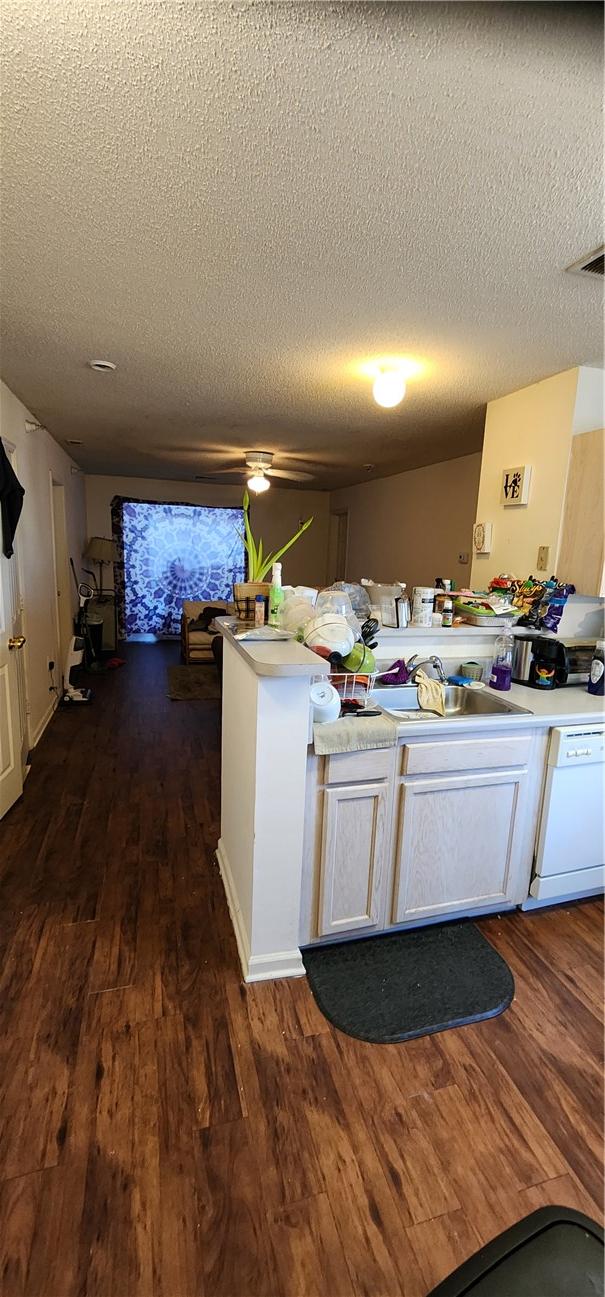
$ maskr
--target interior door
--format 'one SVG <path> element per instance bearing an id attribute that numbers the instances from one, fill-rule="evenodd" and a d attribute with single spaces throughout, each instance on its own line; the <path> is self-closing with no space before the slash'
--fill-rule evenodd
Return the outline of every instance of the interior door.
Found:
<path id="1" fill-rule="evenodd" d="M 6 813 L 22 793 L 24 771 L 27 753 L 26 696 L 25 689 L 23 615 L 19 581 L 17 548 L 9 560 L 0 551 L 0 818 Z M 15 448 L 4 440 L 4 445 L 11 462 L 15 462 Z"/>

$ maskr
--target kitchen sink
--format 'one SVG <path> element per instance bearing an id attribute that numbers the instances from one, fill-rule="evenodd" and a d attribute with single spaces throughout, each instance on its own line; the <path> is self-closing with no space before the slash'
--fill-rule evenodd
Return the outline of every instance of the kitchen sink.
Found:
<path id="1" fill-rule="evenodd" d="M 474 689 L 463 686 L 447 685 L 445 691 L 445 717 L 419 708 L 416 685 L 406 685 L 389 687 L 375 688 L 370 700 L 388 714 L 399 720 L 424 722 L 441 719 L 459 719 L 477 716 L 513 714 L 531 714 L 530 710 L 509 702 L 490 689 Z"/>

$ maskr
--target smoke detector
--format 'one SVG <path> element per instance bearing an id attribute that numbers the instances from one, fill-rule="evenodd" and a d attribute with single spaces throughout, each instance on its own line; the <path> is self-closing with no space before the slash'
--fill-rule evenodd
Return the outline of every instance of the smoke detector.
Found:
<path id="1" fill-rule="evenodd" d="M 594 277 L 603 277 L 605 272 L 605 243 L 566 268 L 567 272 L 578 275 L 588 275 Z"/>

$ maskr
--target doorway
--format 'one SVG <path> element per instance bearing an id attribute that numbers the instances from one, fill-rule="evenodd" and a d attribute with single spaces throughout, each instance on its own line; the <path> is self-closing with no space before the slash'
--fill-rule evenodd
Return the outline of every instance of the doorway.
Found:
<path id="1" fill-rule="evenodd" d="M 54 567 L 56 635 L 59 655 L 58 672 L 61 680 L 68 648 L 72 635 L 72 615 L 69 582 L 69 561 L 67 537 L 65 499 L 65 488 L 63 484 L 54 481 L 51 474 L 50 481 L 53 552 Z"/>
<path id="2" fill-rule="evenodd" d="M 346 581 L 346 573 L 348 546 L 349 516 L 348 508 L 330 512 L 329 529 L 328 556 L 328 585 L 336 581 Z"/>

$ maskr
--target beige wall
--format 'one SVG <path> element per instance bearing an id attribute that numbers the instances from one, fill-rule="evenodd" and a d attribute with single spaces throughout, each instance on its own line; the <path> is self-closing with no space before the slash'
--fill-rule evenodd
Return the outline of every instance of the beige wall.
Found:
<path id="1" fill-rule="evenodd" d="M 347 579 L 359 580 L 362 576 L 385 582 L 405 580 L 409 590 L 413 585 L 432 584 L 436 576 L 451 577 L 454 582 L 467 585 L 470 574 L 470 563 L 464 566 L 458 562 L 458 554 L 465 551 L 470 555 L 481 460 L 481 455 L 477 453 L 340 490 L 331 494 L 331 509 L 347 508 L 349 513 L 349 531 Z"/>
<path id="2" fill-rule="evenodd" d="M 314 517 L 314 523 L 283 559 L 283 580 L 290 584 L 324 585 L 326 577 L 329 512 L 329 496 L 326 492 L 279 489 L 272 485 L 269 491 L 251 502 L 251 520 L 255 538 L 262 536 L 265 553 L 280 548 L 311 513 Z M 111 536 L 110 500 L 116 495 L 131 496 L 135 498 L 219 506 L 242 504 L 242 487 L 139 478 L 90 475 L 86 477 L 86 490 L 88 535 Z M 109 588 L 112 583 L 112 573 L 105 568 L 103 581 Z"/>
<path id="3" fill-rule="evenodd" d="M 24 608 L 25 653 L 29 742 L 34 746 L 51 714 L 56 699 L 49 691 L 48 660 L 55 660 L 54 680 L 60 682 L 59 649 L 56 610 L 51 511 L 51 480 L 64 485 L 67 541 L 68 551 L 78 563 L 85 535 L 85 508 L 83 475 L 70 471 L 76 466 L 54 440 L 42 429 L 27 433 L 25 429 L 25 421 L 35 422 L 34 418 L 3 382 L 0 386 L 0 433 L 5 440 L 16 447 L 16 471 L 25 490 L 24 505 L 16 536 L 16 543 Z M 70 581 L 66 593 L 73 611 L 75 601 L 75 588 Z"/>
<path id="4" fill-rule="evenodd" d="M 472 585 L 478 589 L 484 588 L 491 577 L 500 572 L 522 577 L 536 571 L 538 546 L 546 545 L 550 548 L 548 576 L 555 570 L 558 550 L 569 461 L 579 372 L 576 367 L 489 403 L 487 409 L 476 520 L 493 524 L 494 534 L 491 554 L 474 556 L 472 571 Z M 500 501 L 503 469 L 517 465 L 532 465 L 532 475 L 528 506 L 504 507 Z"/>

